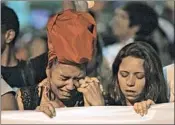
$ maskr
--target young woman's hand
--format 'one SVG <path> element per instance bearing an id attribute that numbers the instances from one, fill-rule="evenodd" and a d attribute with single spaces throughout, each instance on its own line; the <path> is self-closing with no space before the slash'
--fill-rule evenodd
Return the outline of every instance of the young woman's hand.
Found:
<path id="1" fill-rule="evenodd" d="M 55 101 L 51 101 L 48 97 L 48 90 L 49 90 L 46 86 L 42 94 L 42 98 L 39 106 L 36 106 L 38 107 L 34 110 L 45 113 L 47 115 L 51 118 L 55 117 L 56 115 L 56 113 L 55 108 L 59 108 L 59 103 L 58 103 Z"/>
<path id="2" fill-rule="evenodd" d="M 102 95 L 102 88 L 101 88 L 99 80 L 97 78 L 93 78 L 87 77 L 84 79 L 82 79 L 78 82 L 80 83 L 80 87 L 77 90 L 82 93 L 83 93 L 84 101 L 84 105 L 87 106 L 103 106 L 104 104 L 104 99 Z"/>
<path id="3" fill-rule="evenodd" d="M 50 102 L 42 104 L 39 106 L 37 106 L 36 111 L 38 111 L 43 112 L 51 118 L 55 117 L 56 116 L 56 112 L 54 106 L 53 107 L 52 103 L 48 103 Z"/>
<path id="4" fill-rule="evenodd" d="M 146 115 L 148 113 L 148 109 L 149 109 L 151 105 L 155 104 L 154 101 L 153 101 L 149 99 L 148 100 L 140 102 L 138 102 L 134 104 L 134 108 L 135 112 L 141 115 L 142 116 Z"/>

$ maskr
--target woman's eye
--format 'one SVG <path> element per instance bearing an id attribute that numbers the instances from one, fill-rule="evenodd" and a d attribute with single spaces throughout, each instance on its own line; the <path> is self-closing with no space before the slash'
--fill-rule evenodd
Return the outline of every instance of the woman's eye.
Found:
<path id="1" fill-rule="evenodd" d="M 69 79 L 70 78 L 61 78 L 62 81 L 65 81 Z"/>
<path id="2" fill-rule="evenodd" d="M 137 79 L 143 79 L 145 77 L 144 74 L 136 74 Z"/>
<path id="3" fill-rule="evenodd" d="M 120 72 L 120 73 L 122 77 L 126 77 L 130 74 L 127 72 Z"/>

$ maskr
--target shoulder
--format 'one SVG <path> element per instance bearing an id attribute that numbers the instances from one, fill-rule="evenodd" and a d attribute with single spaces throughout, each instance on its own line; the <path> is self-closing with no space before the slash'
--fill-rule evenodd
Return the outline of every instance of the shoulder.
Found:
<path id="1" fill-rule="evenodd" d="M 169 70 L 173 68 L 174 68 L 174 64 L 169 64 L 171 65 L 164 66 L 163 69 L 165 70 Z"/>
<path id="2" fill-rule="evenodd" d="M 164 74 L 166 79 L 168 80 L 166 81 L 172 81 L 170 80 L 174 79 L 174 64 L 173 64 L 163 67 Z"/>
<path id="3" fill-rule="evenodd" d="M 168 86 L 170 94 L 170 101 L 174 101 L 174 64 L 170 64 L 172 65 L 169 65 L 163 68 L 164 72 L 165 78 L 167 81 Z"/>
<path id="4" fill-rule="evenodd" d="M 171 73 L 174 73 L 174 64 L 170 64 L 172 65 L 167 66 L 167 71 Z"/>

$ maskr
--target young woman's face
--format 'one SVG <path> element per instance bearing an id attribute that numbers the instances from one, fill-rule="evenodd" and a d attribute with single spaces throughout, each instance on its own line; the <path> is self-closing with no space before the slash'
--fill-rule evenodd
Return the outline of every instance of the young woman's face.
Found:
<path id="1" fill-rule="evenodd" d="M 121 63 L 119 67 L 118 76 L 118 83 L 121 90 L 127 101 L 128 100 L 130 102 L 134 102 L 139 98 L 140 98 L 145 86 L 145 74 L 143 65 L 145 60 L 137 58 L 130 56 L 127 57 L 123 58 Z"/>
<path id="2" fill-rule="evenodd" d="M 79 83 L 79 80 L 85 77 L 85 70 L 80 68 L 76 66 L 63 64 L 57 64 L 51 71 L 51 84 L 52 90 L 57 97 L 57 98 L 62 99 L 68 99 L 74 98 L 75 94 L 77 93 L 76 89 Z"/>

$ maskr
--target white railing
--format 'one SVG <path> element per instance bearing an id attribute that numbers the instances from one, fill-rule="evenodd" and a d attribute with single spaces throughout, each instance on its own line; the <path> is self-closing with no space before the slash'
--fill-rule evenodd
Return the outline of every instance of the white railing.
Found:
<path id="1" fill-rule="evenodd" d="M 130 123 L 139 124 L 169 124 L 174 124 L 174 103 L 166 103 L 157 105 L 159 104 L 153 106 L 149 109 L 148 114 L 142 117 L 138 114 L 137 115 L 131 106 L 102 106 L 86 107 L 82 107 L 64 108 L 56 109 L 56 117 L 52 118 L 50 118 L 43 113 L 42 112 L 30 111 L 2 111 L 1 114 L 1 123 L 4 124 L 86 124 L 119 124 L 132 124 Z"/>

